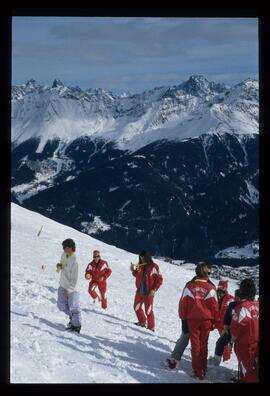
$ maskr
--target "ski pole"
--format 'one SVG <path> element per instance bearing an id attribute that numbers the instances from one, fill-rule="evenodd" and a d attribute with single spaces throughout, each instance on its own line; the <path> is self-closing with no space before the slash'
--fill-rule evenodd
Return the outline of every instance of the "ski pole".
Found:
<path id="1" fill-rule="evenodd" d="M 44 225 L 42 225 L 37 235 L 38 238 L 42 230 L 43 226 Z"/>

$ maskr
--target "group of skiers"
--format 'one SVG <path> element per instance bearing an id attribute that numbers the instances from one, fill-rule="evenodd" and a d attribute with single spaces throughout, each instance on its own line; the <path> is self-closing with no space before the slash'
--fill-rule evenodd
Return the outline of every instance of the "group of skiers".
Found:
<path id="1" fill-rule="evenodd" d="M 258 348 L 259 341 L 258 332 L 259 310 L 258 301 L 255 300 L 256 288 L 252 279 L 243 279 L 233 298 L 228 292 L 228 281 L 220 280 L 217 288 L 210 280 L 211 268 L 208 264 L 201 262 L 196 267 L 196 276 L 185 285 L 179 303 L 179 316 L 182 322 L 182 333 L 175 346 L 170 358 L 166 359 L 166 366 L 171 369 L 177 368 L 186 347 L 190 340 L 193 374 L 195 378 L 204 379 L 207 369 L 207 363 L 219 365 L 223 355 L 223 361 L 229 360 L 233 347 L 239 362 L 240 372 L 239 382 L 258 382 Z M 134 310 L 138 320 L 135 324 L 155 332 L 155 319 L 153 307 L 155 294 L 164 281 L 158 265 L 153 260 L 149 252 L 144 250 L 139 255 L 138 264 L 131 263 L 130 269 L 135 279 L 136 290 L 134 302 Z M 69 323 L 65 329 L 79 333 L 81 329 L 81 315 L 78 286 L 79 268 L 75 253 L 76 248 L 75 243 L 72 239 L 65 239 L 62 244 L 64 250 L 60 262 L 56 265 L 57 271 L 61 271 L 59 284 L 57 305 L 59 309 L 69 316 Z M 93 259 L 87 266 L 85 270 L 85 279 L 89 281 L 88 291 L 94 302 L 98 299 L 103 309 L 107 309 L 107 299 L 106 295 L 107 281 L 112 272 L 106 260 L 101 259 L 99 250 L 93 250 Z M 208 359 L 208 340 L 210 332 L 215 329 L 219 331 L 220 337 L 217 341 L 214 356 Z M 96 291 L 98 287 L 100 297 Z"/>
<path id="2" fill-rule="evenodd" d="M 219 330 L 220 338 L 216 341 L 215 355 L 208 360 L 211 364 L 219 365 L 223 355 L 223 361 L 230 359 L 233 346 L 239 363 L 240 372 L 238 382 L 258 382 L 259 320 L 259 303 L 255 300 L 256 288 L 253 280 L 248 278 L 241 281 L 240 286 L 235 292 L 234 298 L 228 292 L 228 282 L 220 279 L 217 290 L 214 284 L 210 281 L 211 267 L 205 263 L 199 263 L 196 268 L 196 276 L 186 284 L 179 302 L 179 316 L 182 321 L 182 333 L 175 346 L 170 358 L 166 359 L 166 365 L 171 369 L 177 368 L 189 340 L 191 344 L 192 365 L 194 377 L 204 379 L 207 369 L 208 341 L 210 331 L 215 329 Z"/>

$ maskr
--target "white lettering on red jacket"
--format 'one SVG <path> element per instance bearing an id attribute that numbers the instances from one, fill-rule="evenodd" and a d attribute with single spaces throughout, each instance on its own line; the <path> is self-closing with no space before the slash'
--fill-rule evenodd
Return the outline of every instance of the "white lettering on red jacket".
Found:
<path id="1" fill-rule="evenodd" d="M 186 320 L 186 319 L 193 320 L 207 320 L 207 319 L 216 321 L 218 314 L 218 305 L 217 300 L 216 289 L 205 279 L 195 279 L 194 281 L 188 282 L 184 289 L 181 297 L 179 303 L 179 315 L 181 319 Z"/>
<path id="2" fill-rule="evenodd" d="M 236 344 L 242 344 L 249 345 L 253 343 L 258 342 L 259 338 L 259 307 L 257 301 L 243 300 L 236 305 L 230 328 L 231 333 L 236 339 Z"/>

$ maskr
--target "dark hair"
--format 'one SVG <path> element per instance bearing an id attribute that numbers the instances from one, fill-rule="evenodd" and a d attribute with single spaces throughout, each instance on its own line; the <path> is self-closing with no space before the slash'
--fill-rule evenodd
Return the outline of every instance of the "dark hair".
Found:
<path id="1" fill-rule="evenodd" d="M 208 277 L 209 269 L 209 267 L 207 263 L 203 262 L 199 262 L 196 267 L 195 272 L 197 276 L 201 278 L 206 277 Z"/>
<path id="2" fill-rule="evenodd" d="M 238 298 L 236 297 L 241 298 L 241 294 L 240 289 L 236 289 L 234 293 L 235 298 Z"/>
<path id="3" fill-rule="evenodd" d="M 139 261 L 140 265 L 142 263 L 141 258 L 142 256 L 147 264 L 152 264 L 153 262 L 152 258 L 149 252 L 145 250 L 144 250 L 140 252 L 139 257 Z"/>
<path id="4" fill-rule="evenodd" d="M 241 281 L 239 289 L 241 298 L 243 299 L 254 300 L 256 293 L 256 287 L 254 282 L 252 278 L 246 278 Z"/>
<path id="5" fill-rule="evenodd" d="M 67 239 L 65 239 L 62 243 L 63 248 L 66 247 L 72 248 L 73 252 L 76 250 L 76 246 L 74 240 L 69 238 Z"/>

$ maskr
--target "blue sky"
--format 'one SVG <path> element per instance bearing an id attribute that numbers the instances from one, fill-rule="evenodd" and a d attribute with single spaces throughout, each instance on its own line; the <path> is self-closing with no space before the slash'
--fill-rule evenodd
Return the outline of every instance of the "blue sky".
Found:
<path id="1" fill-rule="evenodd" d="M 177 85 L 186 80 L 193 74 L 203 74 L 208 80 L 233 85 L 249 77 L 258 79 L 258 18 L 220 18 L 106 17 L 13 17 L 12 32 L 12 85 L 22 84 L 32 77 L 40 84 L 52 84 L 54 78 L 58 78 L 66 85 L 78 86 L 83 89 L 100 87 L 115 93 L 126 91 L 137 93 L 157 86 L 170 85 Z"/>

